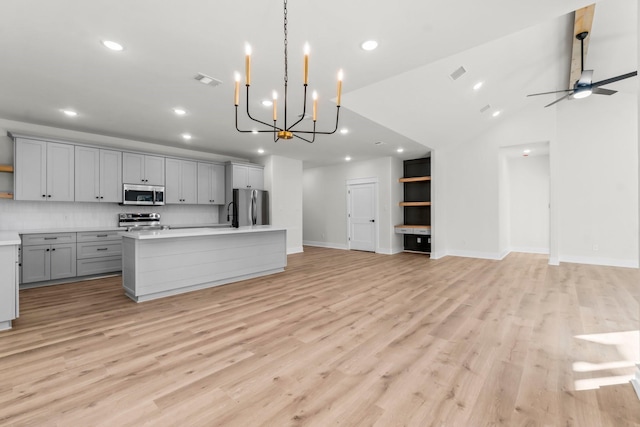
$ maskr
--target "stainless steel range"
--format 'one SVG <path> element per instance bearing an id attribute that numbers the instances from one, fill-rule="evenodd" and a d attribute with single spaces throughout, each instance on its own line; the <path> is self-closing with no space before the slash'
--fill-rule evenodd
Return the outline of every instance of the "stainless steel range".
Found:
<path id="1" fill-rule="evenodd" d="M 127 231 L 157 230 L 166 230 L 170 227 L 160 224 L 160 213 L 119 213 L 119 227 L 127 227 Z"/>

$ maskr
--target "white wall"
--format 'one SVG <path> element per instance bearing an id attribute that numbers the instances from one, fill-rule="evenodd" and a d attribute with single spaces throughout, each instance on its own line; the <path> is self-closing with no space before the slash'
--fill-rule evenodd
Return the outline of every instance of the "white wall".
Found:
<path id="1" fill-rule="evenodd" d="M 292 159 L 279 156 L 269 156 L 254 160 L 265 166 L 265 189 L 269 191 L 270 203 L 270 221 L 272 225 L 287 227 L 287 254 L 303 252 L 302 240 L 303 236 L 303 195 L 302 186 L 303 178 L 302 161 Z"/>
<path id="2" fill-rule="evenodd" d="M 558 185 L 560 209 L 559 222 L 560 261 L 608 265 L 638 267 L 638 106 L 637 97 L 623 93 L 618 93 L 612 96 L 593 96 L 577 102 L 558 103 L 558 155 L 561 161 Z"/>
<path id="3" fill-rule="evenodd" d="M 378 253 L 399 253 L 403 246 L 401 236 L 394 233 L 393 226 L 402 222 L 402 209 L 399 204 L 403 197 L 402 186 L 398 181 L 402 174 L 402 161 L 391 157 L 377 159 L 309 169 L 304 171 L 303 190 L 304 203 L 303 216 L 304 229 L 303 238 L 305 244 L 345 249 L 348 247 L 347 236 L 347 205 L 346 190 L 347 180 L 369 178 L 378 178 Z"/>
<path id="4" fill-rule="evenodd" d="M 117 226 L 117 214 L 121 212 L 141 211 L 146 212 L 160 212 L 162 219 L 162 223 L 172 225 L 197 225 L 218 223 L 218 207 L 191 205 L 187 206 L 127 207 L 114 204 L 59 202 L 34 202 L 0 199 L 0 230 L 31 230 L 73 227 L 105 227 Z M 6 135 L 8 131 L 36 136 L 117 149 L 156 153 L 162 155 L 190 158 L 208 161 L 245 160 L 185 149 L 162 146 L 143 142 L 110 137 L 0 119 L 0 164 L 13 164 L 13 140 Z M 0 191 L 13 190 L 13 174 L 0 173 Z"/>
<path id="5" fill-rule="evenodd" d="M 447 234 L 446 254 L 484 258 L 499 259 L 503 256 L 500 238 L 499 165 L 499 148 L 503 147 L 549 141 L 551 167 L 550 262 L 554 256 L 554 246 L 557 246 L 557 257 L 560 261 L 636 267 L 638 262 L 638 103 L 636 96 L 620 93 L 610 97 L 596 96 L 582 100 L 558 103 L 556 108 L 529 108 L 511 116 L 504 114 L 494 128 L 471 141 L 442 149 L 447 154 L 435 159 L 444 163 L 438 167 L 445 173 L 444 183 L 432 182 L 442 192 L 447 214 L 444 226 L 440 224 L 439 229 Z"/>
<path id="6" fill-rule="evenodd" d="M 521 156 L 515 157 L 506 157 L 507 171 L 509 183 L 509 207 L 509 250 L 518 252 L 549 253 L 549 155 L 533 155 L 526 157 Z"/>

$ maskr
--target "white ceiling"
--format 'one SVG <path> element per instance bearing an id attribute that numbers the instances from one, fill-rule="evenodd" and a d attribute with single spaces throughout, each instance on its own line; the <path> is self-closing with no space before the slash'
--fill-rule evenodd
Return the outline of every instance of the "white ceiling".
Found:
<path id="1" fill-rule="evenodd" d="M 391 155 L 405 159 L 419 157 L 442 144 L 464 141 L 531 104 L 541 108 L 555 98 L 547 96 L 526 99 L 526 94 L 567 88 L 573 20 L 572 10 L 591 4 L 591 0 L 547 0 L 516 2 L 509 0 L 407 0 L 400 2 L 289 0 L 289 123 L 301 110 L 302 46 L 306 40 L 311 46 L 309 87 L 320 92 L 318 128 L 333 128 L 337 69 L 344 68 L 345 78 L 340 123 L 350 131 L 347 135 L 319 136 L 313 145 L 298 140 L 273 142 L 270 134 L 240 134 L 234 129 L 233 71 L 244 71 L 244 42 L 252 44 L 252 112 L 268 122 L 272 113 L 258 103 L 275 89 L 283 93 L 283 6 L 280 0 L 217 2 L 201 0 L 176 1 L 138 0 L 2 0 L 0 34 L 0 118 L 253 159 L 259 147 L 267 153 L 303 160 L 305 168 L 341 162 L 347 154 L 355 160 Z M 604 0 L 597 3 L 586 68 L 595 68 L 595 81 L 637 69 L 637 0 Z M 199 71 L 224 81 L 217 87 L 204 86 L 193 79 Z M 637 93 L 637 78 L 607 86 L 613 89 Z M 110 52 L 99 43 L 106 38 L 124 44 L 124 52 Z M 379 42 L 379 49 L 368 53 L 358 47 L 362 41 L 373 38 Z M 455 82 L 448 75 L 462 65 L 468 72 Z M 65 108 L 77 109 L 79 116 L 70 119 L 60 112 Z M 185 117 L 175 117 L 171 108 L 179 106 L 189 111 Z M 486 83 L 477 94 L 470 88 L 479 79 Z M 194 136 L 188 144 L 179 136 L 186 131 Z M 494 108 L 503 111 L 497 119 L 490 116 Z M 493 106 L 489 112 L 478 113 L 485 104 Z M 244 118 L 240 125 L 251 126 Z"/>

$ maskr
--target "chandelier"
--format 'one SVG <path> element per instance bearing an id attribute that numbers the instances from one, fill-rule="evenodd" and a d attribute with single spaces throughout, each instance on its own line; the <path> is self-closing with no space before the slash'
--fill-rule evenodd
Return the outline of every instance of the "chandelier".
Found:
<path id="1" fill-rule="evenodd" d="M 317 111 L 317 94 L 314 90 L 312 95 L 313 101 L 312 112 L 313 130 L 294 129 L 306 116 L 308 77 L 309 47 L 305 44 L 304 55 L 304 65 L 303 84 L 304 88 L 303 109 L 299 119 L 292 124 L 288 125 L 287 109 L 288 89 L 288 55 L 287 10 L 287 0 L 284 0 L 284 116 L 281 124 L 278 123 L 277 112 L 277 103 L 278 95 L 276 91 L 273 92 L 273 124 L 255 118 L 251 115 L 249 107 L 249 92 L 251 81 L 251 49 L 249 45 L 246 46 L 245 70 L 246 98 L 246 110 L 248 118 L 266 127 L 266 129 L 242 130 L 238 127 L 238 117 L 240 78 L 240 73 L 235 72 L 235 92 L 234 96 L 236 129 L 242 133 L 273 133 L 274 143 L 281 139 L 288 140 L 295 137 L 310 143 L 314 143 L 316 135 L 329 135 L 335 133 L 338 127 L 343 74 L 341 69 L 338 74 L 336 117 L 335 128 L 331 131 L 316 131 Z"/>

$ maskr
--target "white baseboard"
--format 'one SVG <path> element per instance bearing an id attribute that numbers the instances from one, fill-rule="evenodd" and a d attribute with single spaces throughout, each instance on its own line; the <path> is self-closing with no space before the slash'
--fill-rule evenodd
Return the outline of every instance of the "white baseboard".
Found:
<path id="1" fill-rule="evenodd" d="M 348 246 L 343 244 L 339 244 L 326 242 L 310 241 L 305 241 L 307 240 L 303 241 L 303 245 L 308 246 L 310 246 L 328 248 L 346 250 L 348 250 Z"/>
<path id="2" fill-rule="evenodd" d="M 287 248 L 287 255 L 299 253 L 301 253 L 304 251 L 302 246 L 298 246 L 300 247 Z"/>
<path id="3" fill-rule="evenodd" d="M 633 386 L 637 396 L 640 400 L 640 365 L 639 363 L 636 367 L 635 377 L 630 381 Z"/>
<path id="4" fill-rule="evenodd" d="M 375 252 L 381 254 L 392 255 L 397 254 L 403 252 L 403 248 L 391 248 L 393 249 L 385 248 L 380 248 Z"/>
<path id="5" fill-rule="evenodd" d="M 500 260 L 504 258 L 509 253 L 508 251 L 502 252 L 504 253 L 488 252 L 467 251 L 463 250 L 449 250 L 446 255 L 461 257 L 474 258 L 494 260 Z"/>
<path id="6" fill-rule="evenodd" d="M 584 264 L 618 267 L 634 268 L 638 268 L 639 264 L 638 260 L 628 259 L 627 260 L 621 259 L 616 259 L 595 257 L 575 256 L 571 256 L 561 255 L 558 260 L 561 262 Z"/>
<path id="7" fill-rule="evenodd" d="M 512 247 L 510 251 L 513 252 L 525 253 L 540 254 L 549 254 L 549 248 L 539 247 Z"/>
<path id="8" fill-rule="evenodd" d="M 559 266 L 560 262 L 559 263 L 559 258 L 556 256 L 551 256 L 553 257 L 549 257 L 549 259 L 548 264 L 551 265 L 555 266 Z"/>

